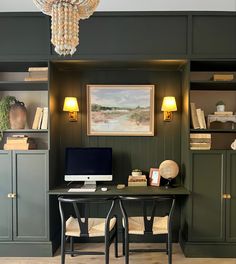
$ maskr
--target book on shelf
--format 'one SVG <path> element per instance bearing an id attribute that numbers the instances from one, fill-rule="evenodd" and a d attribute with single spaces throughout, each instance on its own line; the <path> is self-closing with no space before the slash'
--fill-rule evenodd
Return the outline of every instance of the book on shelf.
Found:
<path id="1" fill-rule="evenodd" d="M 200 126 L 199 121 L 197 115 L 196 107 L 195 103 L 191 102 L 190 104 L 190 108 L 191 114 L 192 125 L 194 129 L 200 129 Z"/>
<path id="2" fill-rule="evenodd" d="M 6 143 L 4 145 L 4 150 L 23 150 L 36 149 L 36 145 L 33 139 L 28 137 L 29 136 L 19 137 L 13 136 L 11 137 L 7 137 Z"/>
<path id="3" fill-rule="evenodd" d="M 28 70 L 28 74 L 30 75 L 23 80 L 28 81 L 48 81 L 48 67 L 31 67 Z"/>
<path id="4" fill-rule="evenodd" d="M 190 136 L 190 149 L 193 150 L 207 150 L 211 149 L 211 134 L 202 133 L 200 134 L 191 133 Z"/>
<path id="5" fill-rule="evenodd" d="M 211 134 L 209 133 L 190 133 L 190 139 L 203 139 L 201 138 L 211 139 Z"/>
<path id="6" fill-rule="evenodd" d="M 41 129 L 47 129 L 48 127 L 48 107 L 44 107 L 43 110 L 43 115 L 42 120 Z"/>
<path id="7" fill-rule="evenodd" d="M 190 150 L 210 150 L 211 148 L 211 146 L 207 147 L 198 147 L 190 146 Z"/>
<path id="8" fill-rule="evenodd" d="M 200 109 L 196 109 L 197 116 L 199 124 L 201 129 L 206 129 L 206 124 L 204 111 L 199 108 Z"/>
<path id="9" fill-rule="evenodd" d="M 225 112 L 214 112 L 214 115 L 221 116 L 232 116 L 233 114 L 233 112 L 232 111 L 229 111 Z"/>
<path id="10" fill-rule="evenodd" d="M 208 142 L 198 142 L 196 143 L 190 143 L 190 147 L 207 147 L 205 148 L 210 147 L 211 147 L 211 143 L 210 142 L 206 143 Z"/>
<path id="11" fill-rule="evenodd" d="M 32 129 L 47 129 L 48 127 L 48 107 L 37 107 L 35 114 L 34 120 L 33 122 Z"/>
<path id="12" fill-rule="evenodd" d="M 233 81 L 234 79 L 234 74 L 214 74 L 213 76 L 213 80 L 216 81 Z"/>

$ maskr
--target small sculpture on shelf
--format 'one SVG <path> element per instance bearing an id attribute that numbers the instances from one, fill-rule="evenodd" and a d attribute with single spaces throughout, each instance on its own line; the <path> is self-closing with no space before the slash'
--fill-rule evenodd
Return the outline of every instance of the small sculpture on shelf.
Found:
<path id="1" fill-rule="evenodd" d="M 225 103 L 221 100 L 217 102 L 216 105 L 217 112 L 224 112 L 225 110 Z"/>
<path id="2" fill-rule="evenodd" d="M 236 138 L 232 143 L 231 145 L 231 149 L 236 150 Z"/>

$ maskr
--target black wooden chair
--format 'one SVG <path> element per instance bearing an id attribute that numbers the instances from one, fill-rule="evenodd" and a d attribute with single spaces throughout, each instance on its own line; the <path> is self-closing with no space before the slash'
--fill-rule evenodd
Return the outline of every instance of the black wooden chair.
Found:
<path id="1" fill-rule="evenodd" d="M 123 228 L 123 255 L 125 255 L 125 263 L 128 264 L 129 262 L 129 252 L 166 252 L 168 255 L 168 263 L 171 264 L 172 262 L 172 227 L 171 229 L 172 222 L 173 212 L 175 204 L 175 199 L 171 197 L 162 197 L 158 196 L 146 197 L 144 196 L 140 197 L 123 197 L 119 197 L 119 202 L 123 218 L 122 220 Z M 150 234 L 154 236 L 165 235 L 166 239 L 166 248 L 162 249 L 129 249 L 129 235 L 145 235 Z M 142 204 L 142 216 L 131 216 L 127 214 L 127 207 L 124 203 L 128 202 L 130 207 L 132 201 L 139 203 L 140 207 Z M 158 212 L 157 208 L 162 208 L 163 213 L 162 211 L 161 215 L 156 216 Z"/>
<path id="2" fill-rule="evenodd" d="M 105 263 L 108 264 L 109 262 L 109 249 L 112 242 L 114 241 L 115 249 L 115 257 L 118 257 L 118 249 L 117 226 L 117 217 L 114 213 L 115 200 L 110 198 L 71 198 L 59 197 L 59 208 L 61 220 L 61 264 L 65 264 L 65 255 L 69 253 L 72 257 L 76 255 L 100 255 L 105 254 Z M 96 252 L 92 251 L 88 252 L 82 252 L 74 249 L 74 237 L 86 238 L 91 237 L 105 237 L 105 252 Z M 109 206 L 108 213 L 105 218 L 89 218 L 89 206 L 92 204 L 100 204 Z M 69 238 L 70 242 L 70 246 L 68 250 L 66 247 L 66 242 Z"/>

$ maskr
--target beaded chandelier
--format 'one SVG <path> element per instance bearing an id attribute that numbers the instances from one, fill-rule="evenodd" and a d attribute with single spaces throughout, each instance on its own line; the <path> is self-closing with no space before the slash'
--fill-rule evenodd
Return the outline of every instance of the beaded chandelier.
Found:
<path id="1" fill-rule="evenodd" d="M 51 16 L 51 42 L 55 47 L 55 51 L 60 55 L 72 55 L 75 53 L 77 45 L 79 44 L 79 20 L 88 18 L 92 15 L 96 8 L 99 3 L 99 0 L 33 0 L 36 6 L 44 13 Z"/>

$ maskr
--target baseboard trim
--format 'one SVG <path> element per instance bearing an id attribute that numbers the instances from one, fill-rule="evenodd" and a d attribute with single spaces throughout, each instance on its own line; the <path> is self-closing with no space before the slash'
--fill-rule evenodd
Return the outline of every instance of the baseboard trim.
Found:
<path id="1" fill-rule="evenodd" d="M 0 242 L 0 257 L 49 257 L 53 256 L 52 242 L 18 242 L 12 241 L 14 242 Z"/>
<path id="2" fill-rule="evenodd" d="M 179 242 L 184 254 L 186 257 L 197 258 L 236 258 L 236 243 L 216 243 L 196 242 L 192 242 L 186 241 L 182 238 L 181 237 Z"/>

